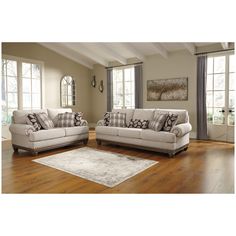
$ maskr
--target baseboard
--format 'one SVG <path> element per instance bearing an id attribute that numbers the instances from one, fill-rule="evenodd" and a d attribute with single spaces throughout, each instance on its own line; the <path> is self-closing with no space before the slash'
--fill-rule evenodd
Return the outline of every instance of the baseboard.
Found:
<path id="1" fill-rule="evenodd" d="M 96 127 L 96 123 L 89 123 L 88 126 L 89 124 L 89 128 L 95 128 Z"/>
<path id="2" fill-rule="evenodd" d="M 196 139 L 197 136 L 196 132 L 192 132 L 194 131 L 190 132 L 190 139 Z"/>

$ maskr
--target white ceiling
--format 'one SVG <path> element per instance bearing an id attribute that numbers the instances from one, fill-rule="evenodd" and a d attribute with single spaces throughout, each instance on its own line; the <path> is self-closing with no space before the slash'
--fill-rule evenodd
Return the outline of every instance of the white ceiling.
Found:
<path id="1" fill-rule="evenodd" d="M 144 43 L 40 43 L 41 45 L 46 47 L 66 57 L 87 67 L 92 69 L 94 64 L 100 64 L 104 66 L 108 66 L 110 62 L 116 61 L 122 64 L 127 64 L 127 59 L 136 58 L 141 61 L 144 61 L 146 56 L 148 56 L 156 54 L 160 54 L 164 58 L 168 58 L 169 52 L 180 50 L 186 50 L 193 55 L 196 51 L 196 47 L 207 46 L 216 43 L 158 43 L 146 42 Z M 223 49 L 227 49 L 229 43 L 221 43 Z"/>

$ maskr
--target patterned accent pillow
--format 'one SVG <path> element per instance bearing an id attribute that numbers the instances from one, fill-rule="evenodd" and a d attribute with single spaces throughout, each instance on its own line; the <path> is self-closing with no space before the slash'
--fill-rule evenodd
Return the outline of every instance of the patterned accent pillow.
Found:
<path id="1" fill-rule="evenodd" d="M 148 120 L 136 119 L 131 119 L 129 123 L 128 128 L 136 128 L 147 129 L 149 124 L 149 121 Z"/>
<path id="2" fill-rule="evenodd" d="M 48 116 L 46 113 L 42 112 L 43 113 L 35 113 L 38 120 L 40 124 L 43 128 L 44 129 L 49 129 L 54 128 L 54 126 L 53 122 Z"/>
<path id="3" fill-rule="evenodd" d="M 162 130 L 164 131 L 171 132 L 172 128 L 176 125 L 178 117 L 178 115 L 174 114 L 168 114 L 168 115 L 166 119 L 165 123 Z"/>
<path id="4" fill-rule="evenodd" d="M 110 113 L 112 112 L 106 112 L 104 115 L 104 126 L 108 126 L 110 121 Z"/>
<path id="5" fill-rule="evenodd" d="M 118 127 L 126 127 L 126 113 L 115 113 L 111 112 L 110 115 L 110 117 L 109 126 Z"/>
<path id="6" fill-rule="evenodd" d="M 82 125 L 83 113 L 84 112 L 75 112 L 77 113 L 73 113 L 75 114 L 74 121 L 74 125 L 77 126 L 81 126 Z"/>
<path id="7" fill-rule="evenodd" d="M 71 127 L 75 126 L 75 113 L 73 112 L 67 112 L 63 113 L 59 113 L 58 116 L 57 127 Z"/>
<path id="8" fill-rule="evenodd" d="M 40 131 L 38 130 L 43 129 L 38 120 L 35 113 L 33 114 L 29 113 L 31 114 L 28 114 L 26 118 L 26 122 L 28 125 L 32 125 L 34 127 L 34 131 Z"/>
<path id="9" fill-rule="evenodd" d="M 149 129 L 151 129 L 155 131 L 160 131 L 163 127 L 164 125 L 168 115 L 166 114 L 158 114 L 153 118 L 154 119 L 150 121 L 149 125 Z"/>

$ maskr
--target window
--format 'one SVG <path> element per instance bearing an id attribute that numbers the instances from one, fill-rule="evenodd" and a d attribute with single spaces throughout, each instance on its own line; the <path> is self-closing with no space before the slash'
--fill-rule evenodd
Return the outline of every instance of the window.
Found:
<path id="1" fill-rule="evenodd" d="M 134 71 L 134 67 L 124 67 L 126 68 L 121 68 L 113 69 L 113 108 L 117 109 L 122 108 L 135 108 L 135 86 Z"/>
<path id="2" fill-rule="evenodd" d="M 75 82 L 71 76 L 64 76 L 61 81 L 61 106 L 63 107 L 74 106 L 75 104 Z"/>
<path id="3" fill-rule="evenodd" d="M 16 58 L 16 57 L 3 56 L 2 65 L 2 124 L 5 125 L 11 123 L 11 118 L 13 110 L 22 109 L 26 110 L 41 109 L 41 92 L 42 70 L 42 63 L 39 62 L 35 63 L 27 59 Z"/>
<path id="4" fill-rule="evenodd" d="M 207 62 L 207 96 L 206 100 L 207 104 L 207 117 L 208 123 L 219 125 L 227 124 L 230 125 L 234 125 L 234 109 L 235 105 L 234 94 L 235 90 L 234 86 L 235 76 L 235 55 L 226 55 L 220 56 L 208 57 Z"/>

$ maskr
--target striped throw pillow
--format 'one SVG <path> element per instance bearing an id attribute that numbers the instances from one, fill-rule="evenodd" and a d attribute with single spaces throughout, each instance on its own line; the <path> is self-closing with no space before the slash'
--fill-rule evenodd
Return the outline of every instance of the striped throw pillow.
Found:
<path id="1" fill-rule="evenodd" d="M 64 112 L 66 113 L 62 113 L 58 114 L 58 118 L 57 127 L 71 127 L 75 126 L 75 113 L 71 112 Z"/>
<path id="2" fill-rule="evenodd" d="M 110 115 L 110 117 L 109 126 L 118 127 L 126 127 L 126 114 L 124 113 L 115 113 L 111 112 Z"/>
<path id="3" fill-rule="evenodd" d="M 54 128 L 54 126 L 53 122 L 48 116 L 46 113 L 42 112 L 43 113 L 35 113 L 38 121 L 39 121 L 40 125 L 44 128 L 42 129 L 49 129 Z"/>
<path id="4" fill-rule="evenodd" d="M 150 121 L 149 125 L 149 129 L 151 129 L 155 131 L 160 131 L 163 127 L 167 118 L 167 114 L 158 114 L 153 118 L 154 119 Z"/>

